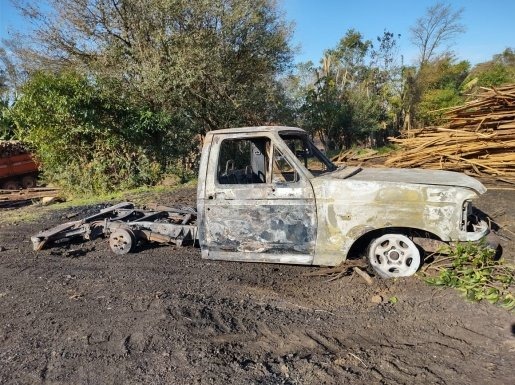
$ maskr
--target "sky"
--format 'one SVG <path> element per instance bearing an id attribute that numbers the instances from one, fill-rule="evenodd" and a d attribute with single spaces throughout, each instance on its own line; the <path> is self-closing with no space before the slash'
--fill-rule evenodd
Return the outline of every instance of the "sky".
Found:
<path id="1" fill-rule="evenodd" d="M 311 61 L 318 63 L 326 49 L 335 47 L 340 39 L 349 29 L 353 28 L 360 32 L 367 39 L 373 40 L 382 34 L 385 29 L 396 34 L 401 34 L 399 41 L 399 52 L 403 55 L 405 64 L 413 64 L 418 50 L 409 42 L 409 29 L 425 12 L 428 7 L 435 4 L 437 0 L 281 0 L 277 0 L 280 7 L 284 11 L 286 19 L 294 23 L 294 32 L 292 43 L 297 48 L 295 62 Z M 473 64 L 489 60 L 496 54 L 509 47 L 515 48 L 515 0 L 454 0 L 446 2 L 455 9 L 464 8 L 462 22 L 466 27 L 466 32 L 457 38 L 453 49 L 458 60 L 468 60 Z M 18 14 L 9 0 L 0 0 L 0 39 L 9 36 L 9 32 L 15 30 L 25 30 L 29 27 Z"/>
<path id="2" fill-rule="evenodd" d="M 409 41 L 409 27 L 416 24 L 417 19 L 424 15 L 428 7 L 437 4 L 436 0 L 313 0 L 280 0 L 279 2 L 286 14 L 286 18 L 295 23 L 293 43 L 300 48 L 295 58 L 296 62 L 311 61 L 318 63 L 325 49 L 335 47 L 347 30 L 353 28 L 360 32 L 367 39 L 373 40 L 382 35 L 385 29 L 401 36 L 399 40 L 400 52 L 404 57 L 404 64 L 413 64 L 418 52 Z M 515 0 L 454 0 L 445 2 L 457 10 L 463 8 L 462 22 L 466 28 L 466 32 L 457 38 L 456 43 L 452 48 L 459 60 L 467 60 L 474 64 L 492 59 L 493 55 L 501 52 L 508 47 L 515 48 Z"/>

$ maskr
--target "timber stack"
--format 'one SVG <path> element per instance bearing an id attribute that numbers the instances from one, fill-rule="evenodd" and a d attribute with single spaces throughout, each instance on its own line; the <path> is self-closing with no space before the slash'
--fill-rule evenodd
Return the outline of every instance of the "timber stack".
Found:
<path id="1" fill-rule="evenodd" d="M 515 84 L 496 88 L 483 88 L 481 92 L 476 99 L 461 106 L 450 109 L 445 114 L 446 124 L 441 127 L 426 127 L 421 129 L 411 130 L 399 138 L 389 138 L 392 142 L 400 145 L 401 151 L 395 153 L 386 161 L 384 165 L 407 168 L 417 167 L 458 171 L 481 177 L 491 177 L 511 183 L 515 183 Z"/>
<path id="2" fill-rule="evenodd" d="M 11 157 L 17 155 L 24 154 L 29 152 L 27 148 L 26 148 L 24 144 L 18 141 L 10 140 L 0 140 L 0 158 L 6 158 Z"/>
<path id="3" fill-rule="evenodd" d="M 26 188 L 32 188 L 36 186 L 38 170 L 38 166 L 32 157 L 32 155 L 25 146 L 24 144 L 17 141 L 0 141 L 0 188 L 8 190 L 16 190 L 21 187 Z"/>

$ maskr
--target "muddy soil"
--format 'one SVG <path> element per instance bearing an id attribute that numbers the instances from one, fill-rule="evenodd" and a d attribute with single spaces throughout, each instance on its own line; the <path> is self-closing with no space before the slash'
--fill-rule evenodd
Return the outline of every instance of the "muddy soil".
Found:
<path id="1" fill-rule="evenodd" d="M 33 252 L 29 237 L 43 228 L 63 222 L 74 209 L 48 213 L 36 223 L 0 224 L 0 365 L 0 384 L 314 384 L 515 384 L 515 317 L 512 313 L 487 303 L 468 303 L 455 290 L 432 288 L 416 277 L 396 280 L 377 280 L 369 287 L 360 277 L 346 276 L 332 282 L 323 277 L 305 276 L 316 268 L 295 266 L 208 261 L 202 260 L 198 249 L 166 246 L 150 248 L 124 256 L 112 255 L 105 240 Z M 477 204 L 482 210 L 496 216 L 505 257 L 513 260 L 515 253 L 513 218 L 515 213 L 515 191 L 491 190 Z M 185 190 L 167 197 L 169 203 L 193 202 L 195 190 Z M 392 296 L 399 300 L 394 305 L 388 301 Z"/>

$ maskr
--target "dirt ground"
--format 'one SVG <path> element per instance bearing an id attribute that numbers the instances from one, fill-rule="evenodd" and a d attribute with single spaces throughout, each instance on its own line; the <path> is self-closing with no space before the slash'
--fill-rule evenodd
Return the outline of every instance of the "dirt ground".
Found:
<path id="1" fill-rule="evenodd" d="M 487 303 L 468 303 L 455 290 L 430 287 L 417 277 L 395 280 L 378 280 L 370 287 L 359 277 L 347 276 L 332 282 L 323 277 L 305 276 L 316 268 L 298 266 L 202 261 L 199 249 L 162 246 L 123 256 L 112 255 L 105 240 L 33 252 L 29 237 L 44 228 L 66 221 L 66 216 L 77 212 L 84 214 L 84 207 L 48 212 L 35 223 L 0 224 L 0 384 L 7 384 L 294 384 L 515 384 L 515 318 L 513 313 Z M 515 191 L 491 190 L 476 205 L 494 217 L 501 227 L 513 222 L 515 211 Z M 499 230 L 506 259 L 515 260 L 515 229 L 512 225 Z M 195 191 L 191 189 L 161 197 L 169 202 L 193 203 Z M 14 211 L 3 210 L 0 216 L 9 217 Z M 399 300 L 394 305 L 387 300 L 394 296 Z"/>

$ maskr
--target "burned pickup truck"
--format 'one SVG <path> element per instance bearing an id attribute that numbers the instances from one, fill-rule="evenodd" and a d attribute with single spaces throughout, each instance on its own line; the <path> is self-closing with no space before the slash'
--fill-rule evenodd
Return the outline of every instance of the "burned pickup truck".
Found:
<path id="1" fill-rule="evenodd" d="M 152 211 L 136 210 L 128 203 L 109 208 L 94 216 L 44 231 L 32 237 L 35 250 L 55 241 L 76 236 L 88 239 L 96 235 L 109 236 L 112 250 L 120 254 L 131 251 L 138 242 L 144 240 L 179 244 L 194 243 L 200 245 L 202 257 L 206 259 L 332 266 L 340 264 L 349 256 L 365 252 L 373 269 L 382 277 L 398 277 L 413 275 L 421 265 L 423 251 L 442 243 L 480 241 L 489 235 L 489 226 L 472 214 L 471 200 L 487 191 L 477 179 L 459 173 L 433 170 L 347 167 L 336 167 L 312 142 L 303 129 L 287 127 L 251 127 L 212 131 L 206 135 L 202 151 L 198 180 L 197 209 L 158 208 Z"/>

